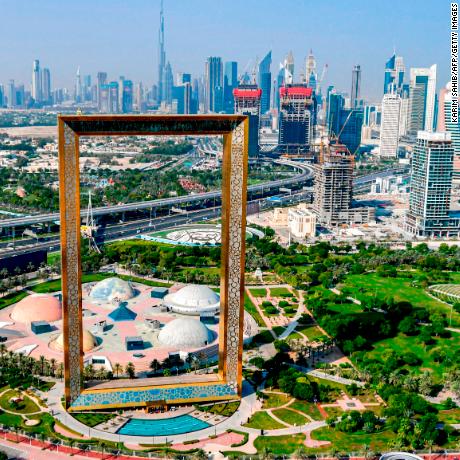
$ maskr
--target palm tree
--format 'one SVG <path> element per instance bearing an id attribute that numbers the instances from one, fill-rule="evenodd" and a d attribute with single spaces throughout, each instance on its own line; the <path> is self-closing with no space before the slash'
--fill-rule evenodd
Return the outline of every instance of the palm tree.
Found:
<path id="1" fill-rule="evenodd" d="M 150 364 L 150 369 L 152 369 L 156 374 L 156 371 L 160 369 L 161 365 L 159 361 L 156 359 L 154 359 Z"/>
<path id="2" fill-rule="evenodd" d="M 3 358 L 7 351 L 7 348 L 5 344 L 3 343 L 1 343 L 0 346 L 0 356 L 3 361 Z"/>
<path id="3" fill-rule="evenodd" d="M 54 378 L 56 367 L 56 359 L 52 358 L 50 361 L 50 370 L 51 376 L 53 376 Z"/>
<path id="4" fill-rule="evenodd" d="M 209 457 L 207 453 L 202 449 L 198 449 L 193 455 L 192 458 L 195 460 L 208 460 Z"/>
<path id="5" fill-rule="evenodd" d="M 425 442 L 425 447 L 427 447 L 429 451 L 429 454 L 431 457 L 432 449 L 434 442 L 432 439 L 427 439 Z"/>
<path id="6" fill-rule="evenodd" d="M 68 443 L 69 446 L 71 450 L 70 455 L 71 456 L 75 455 L 74 454 L 73 449 L 74 443 L 75 445 L 76 440 L 72 438 L 69 438 Z"/>
<path id="7" fill-rule="evenodd" d="M 128 362 L 125 369 L 126 374 L 132 379 L 135 377 L 135 367 L 133 363 L 132 362 Z"/>
<path id="8" fill-rule="evenodd" d="M 40 375 L 42 375 L 43 376 L 45 372 L 46 359 L 44 355 L 40 355 L 39 357 L 40 369 Z"/>
<path id="9" fill-rule="evenodd" d="M 119 373 L 123 372 L 123 368 L 120 363 L 115 363 L 113 367 L 113 369 L 115 373 L 116 379 L 117 377 L 118 379 Z"/>
<path id="10" fill-rule="evenodd" d="M 298 460 L 302 460 L 307 458 L 308 456 L 305 447 L 302 445 L 298 447 L 298 449 L 294 452 L 293 457 L 294 459 Z"/>
<path id="11" fill-rule="evenodd" d="M 104 441 L 100 441 L 99 443 L 99 447 L 101 451 L 101 456 L 102 460 L 104 458 L 104 454 L 106 446 L 105 442 Z"/>

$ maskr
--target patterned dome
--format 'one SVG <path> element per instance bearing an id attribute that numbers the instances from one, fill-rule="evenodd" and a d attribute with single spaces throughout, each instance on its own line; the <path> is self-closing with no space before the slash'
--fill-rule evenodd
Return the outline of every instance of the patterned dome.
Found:
<path id="1" fill-rule="evenodd" d="M 11 314 L 11 318 L 15 321 L 22 323 L 30 323 L 34 321 L 43 321 L 52 322 L 60 320 L 62 317 L 62 311 L 61 304 L 58 298 L 48 294 L 32 294 L 19 301 L 14 307 Z"/>
<path id="2" fill-rule="evenodd" d="M 110 302 L 114 300 L 125 301 L 131 299 L 135 294 L 133 289 L 130 283 L 126 281 L 119 278 L 114 277 L 110 277 L 103 280 L 97 283 L 92 289 L 90 294 L 90 298 L 94 300 L 101 301 Z"/>
<path id="3" fill-rule="evenodd" d="M 203 285 L 196 285 L 192 284 L 184 287 L 174 293 L 166 295 L 162 303 L 174 311 L 182 314 L 197 315 L 206 312 L 210 312 L 217 313 L 220 308 L 220 295 L 207 286 Z"/>
<path id="4" fill-rule="evenodd" d="M 98 345 L 97 339 L 92 333 L 87 330 L 83 330 L 83 351 L 88 352 Z M 62 333 L 51 343 L 51 347 L 59 351 L 63 351 L 64 347 L 63 346 L 63 335 Z"/>
<path id="5" fill-rule="evenodd" d="M 166 346 L 175 347 L 193 348 L 202 347 L 211 343 L 214 339 L 214 333 L 198 320 L 190 318 L 178 318 L 166 324 L 160 332 L 158 336 L 160 343 Z"/>

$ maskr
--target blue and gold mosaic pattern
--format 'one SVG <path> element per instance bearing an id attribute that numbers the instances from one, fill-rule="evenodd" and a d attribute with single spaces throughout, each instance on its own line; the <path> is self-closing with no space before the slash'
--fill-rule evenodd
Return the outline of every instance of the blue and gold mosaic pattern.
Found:
<path id="1" fill-rule="evenodd" d="M 190 402 L 213 398 L 218 399 L 233 398 L 237 396 L 236 388 L 232 385 L 221 383 L 216 384 L 188 386 L 168 387 L 151 388 L 141 389 L 122 389 L 119 391 L 113 391 L 90 393 L 82 393 L 78 397 L 72 404 L 69 409 L 70 411 L 75 410 L 94 408 L 108 408 L 128 406 L 144 405 L 148 401 L 154 401 L 163 400 L 169 403 L 182 402 L 190 400 Z"/>

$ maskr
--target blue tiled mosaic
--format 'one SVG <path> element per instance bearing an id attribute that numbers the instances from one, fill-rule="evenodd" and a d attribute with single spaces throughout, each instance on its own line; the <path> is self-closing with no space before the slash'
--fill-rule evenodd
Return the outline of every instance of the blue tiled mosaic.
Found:
<path id="1" fill-rule="evenodd" d="M 215 384 L 199 386 L 188 386 L 156 388 L 141 390 L 136 389 L 80 394 L 70 407 L 115 406 L 152 401 L 165 400 L 172 403 L 176 400 L 192 399 L 190 400 L 205 398 L 211 399 L 214 397 L 237 396 L 237 390 L 231 385 L 219 383 Z"/>

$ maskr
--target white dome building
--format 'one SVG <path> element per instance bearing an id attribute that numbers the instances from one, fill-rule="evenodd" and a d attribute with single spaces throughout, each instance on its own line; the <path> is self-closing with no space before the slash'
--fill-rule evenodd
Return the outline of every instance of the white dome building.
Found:
<path id="1" fill-rule="evenodd" d="M 204 314 L 210 315 L 217 314 L 220 310 L 220 295 L 207 286 L 191 284 L 184 287 L 177 291 L 177 292 L 166 295 L 163 300 L 163 305 L 172 311 L 180 314 L 189 315 L 194 315 L 198 316 Z"/>
<path id="2" fill-rule="evenodd" d="M 214 339 L 214 333 L 206 327 L 203 323 L 198 320 L 190 318 L 178 318 L 166 324 L 160 332 L 158 336 L 159 342 L 163 345 L 171 347 L 196 348 L 205 346 L 211 343 Z"/>
<path id="3" fill-rule="evenodd" d="M 91 290 L 90 297 L 93 300 L 106 302 L 119 301 L 125 301 L 134 297 L 135 293 L 130 283 L 122 279 L 114 277 L 110 277 L 96 283 Z"/>

